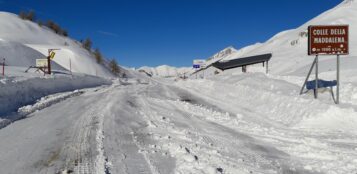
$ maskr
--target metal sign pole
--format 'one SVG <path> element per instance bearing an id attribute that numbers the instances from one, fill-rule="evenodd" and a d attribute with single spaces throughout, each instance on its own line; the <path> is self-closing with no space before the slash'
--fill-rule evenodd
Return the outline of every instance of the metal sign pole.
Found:
<path id="1" fill-rule="evenodd" d="M 336 91 L 337 89 L 336 96 L 336 104 L 339 104 L 339 97 L 340 83 L 340 55 L 337 55 L 337 75 L 336 73 L 337 77 L 337 85 L 336 89 L 337 87 Z"/>
<path id="2" fill-rule="evenodd" d="M 315 71 L 316 69 L 315 76 L 315 99 L 319 98 L 318 97 L 318 58 L 319 58 L 317 54 L 316 57 L 316 67 Z"/>
<path id="3" fill-rule="evenodd" d="M 316 61 L 316 56 L 312 64 L 308 74 L 300 91 L 300 95 L 303 93 L 304 89 L 309 78 L 311 74 L 314 67 L 315 67 Z"/>

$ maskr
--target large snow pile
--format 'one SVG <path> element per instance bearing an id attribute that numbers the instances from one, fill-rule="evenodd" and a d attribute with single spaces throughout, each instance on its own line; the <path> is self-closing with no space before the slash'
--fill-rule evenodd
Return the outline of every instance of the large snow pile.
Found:
<path id="1" fill-rule="evenodd" d="M 86 88 L 94 87 L 102 85 L 107 85 L 111 84 L 111 81 L 106 79 L 94 76 L 82 74 L 75 73 L 71 75 L 65 71 L 55 71 L 54 74 L 45 76 L 40 73 L 26 73 L 23 71 L 27 68 L 21 67 L 6 67 L 7 76 L 4 78 L 0 78 L 0 128 L 4 126 L 14 119 L 14 116 L 10 114 L 15 111 L 19 108 L 28 104 L 31 104 L 42 97 L 55 93 L 71 91 L 79 89 Z"/>
<path id="2" fill-rule="evenodd" d="M 189 73 L 193 70 L 191 69 L 193 68 L 187 67 L 178 68 L 166 65 L 160 65 L 162 66 L 154 67 L 142 67 L 137 70 L 139 71 L 143 71 L 155 77 L 176 77 L 186 74 L 184 73 Z"/>
<path id="3" fill-rule="evenodd" d="M 0 12 L 0 37 L 2 49 L 0 53 L 7 59 L 9 65 L 14 66 L 29 66 L 35 64 L 34 60 L 40 58 L 44 58 L 44 55 L 47 55 L 48 49 L 59 49 L 54 60 L 58 64 L 67 69 L 69 69 L 71 59 L 72 71 L 75 72 L 108 77 L 112 77 L 112 75 L 107 68 L 97 63 L 93 56 L 86 50 L 81 47 L 79 43 L 69 38 L 58 35 L 46 27 L 41 27 L 37 24 L 30 21 L 20 19 L 17 15 L 5 12 Z M 11 54 L 3 54 L 4 45 L 13 50 Z"/>

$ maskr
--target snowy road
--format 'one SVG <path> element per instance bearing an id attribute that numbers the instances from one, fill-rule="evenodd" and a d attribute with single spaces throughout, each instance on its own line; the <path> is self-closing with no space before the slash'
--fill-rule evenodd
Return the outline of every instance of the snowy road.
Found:
<path id="1" fill-rule="evenodd" d="M 99 173 L 107 174 L 124 173 L 132 174 L 145 173 L 157 174 L 176 173 L 184 174 L 191 173 L 265 173 L 349 173 L 356 172 L 357 145 L 354 141 L 357 137 L 352 134 L 335 133 L 324 131 L 315 131 L 295 126 L 298 120 L 292 117 L 287 120 L 277 117 L 278 111 L 268 110 L 262 104 L 258 110 L 254 110 L 258 102 L 252 102 L 251 95 L 243 85 L 253 85 L 241 79 L 239 86 L 227 85 L 215 86 L 214 82 L 206 81 L 204 85 L 198 81 L 189 81 L 172 85 L 155 81 L 144 83 L 137 81 L 126 83 L 116 82 L 110 86 L 81 90 L 80 95 L 75 95 L 52 104 L 0 130 L 0 164 L 1 172 L 6 174 L 29 173 Z M 261 94 L 261 99 L 271 100 L 276 95 L 280 85 L 294 89 L 295 85 L 284 81 L 269 79 L 274 86 L 267 91 L 257 88 L 257 95 Z M 301 110 L 304 102 L 317 105 L 322 109 L 326 104 L 321 104 L 311 100 L 297 98 L 288 100 L 286 96 L 291 94 L 283 92 L 273 102 L 279 103 L 279 99 Z M 239 89 L 243 98 L 229 93 Z M 213 93 L 212 89 L 222 91 L 229 88 L 228 92 Z M 27 107 L 28 111 L 40 104 Z"/>

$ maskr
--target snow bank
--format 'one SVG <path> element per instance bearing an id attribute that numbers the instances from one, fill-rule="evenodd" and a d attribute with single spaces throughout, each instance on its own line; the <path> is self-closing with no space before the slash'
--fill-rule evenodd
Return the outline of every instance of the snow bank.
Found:
<path id="1" fill-rule="evenodd" d="M 181 81 L 176 84 L 179 87 L 184 87 L 192 90 L 197 94 L 208 100 L 210 100 L 219 106 L 223 106 L 227 110 L 233 113 L 242 114 L 246 113 L 247 111 L 231 107 L 231 103 L 235 103 L 241 107 L 254 109 L 255 116 L 250 114 L 252 118 L 271 124 L 278 124 L 293 128 L 302 128 L 314 130 L 317 129 L 325 129 L 329 131 L 340 131 L 357 132 L 355 126 L 357 123 L 357 113 L 354 108 L 355 102 L 353 92 L 357 90 L 356 88 L 352 87 L 341 91 L 341 96 L 352 96 L 349 100 L 351 106 L 340 107 L 335 105 L 332 100 L 328 90 L 320 94 L 320 100 L 314 100 L 312 96 L 308 95 L 303 96 L 299 96 L 300 86 L 290 82 L 271 76 L 267 76 L 262 73 L 251 73 L 247 74 L 234 76 L 224 75 L 208 80 L 195 80 Z M 302 79 L 295 79 L 295 83 L 299 84 Z"/>
<path id="2" fill-rule="evenodd" d="M 93 87 L 101 85 L 110 84 L 110 81 L 102 78 L 86 75 L 75 74 L 72 78 L 70 75 L 62 74 L 51 75 L 53 76 L 35 77 L 28 78 L 20 77 L 21 78 L 13 77 L 8 77 L 0 80 L 0 104 L 0 116 L 3 116 L 12 112 L 16 111 L 19 107 L 30 104 L 43 97 L 51 94 L 68 91 L 72 91 L 78 89 Z"/>

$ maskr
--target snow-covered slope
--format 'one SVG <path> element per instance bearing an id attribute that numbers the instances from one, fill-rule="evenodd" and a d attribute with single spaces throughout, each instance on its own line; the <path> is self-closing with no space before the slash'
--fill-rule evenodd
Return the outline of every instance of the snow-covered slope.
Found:
<path id="1" fill-rule="evenodd" d="M 290 74 L 302 68 L 307 68 L 312 63 L 313 57 L 307 56 L 307 29 L 309 25 L 329 25 L 348 24 L 350 27 L 350 56 L 357 56 L 357 33 L 352 31 L 357 31 L 357 1 L 353 0 L 345 0 L 333 9 L 329 10 L 295 29 L 281 32 L 262 44 L 256 44 L 240 49 L 241 54 L 236 54 L 235 57 L 241 57 L 269 53 L 274 53 L 270 64 L 272 73 L 277 74 Z M 324 57 L 320 61 L 329 60 L 334 57 Z M 224 58 L 224 60 L 228 60 L 231 58 Z"/>
<path id="2" fill-rule="evenodd" d="M 206 63 L 207 63 L 208 66 L 210 64 L 226 58 L 229 58 L 236 55 L 237 53 L 238 55 L 238 50 L 237 50 L 232 46 L 230 46 L 226 48 L 215 54 L 209 58 L 208 58 Z"/>
<path id="3" fill-rule="evenodd" d="M 331 25 L 348 24 L 350 27 L 350 31 L 357 31 L 357 1 L 353 0 L 346 0 L 334 8 L 323 13 L 295 29 L 280 32 L 264 43 L 258 43 L 244 47 L 238 50 L 232 47 L 226 48 L 206 60 L 208 65 L 217 61 L 223 61 L 237 58 L 269 53 L 274 54 L 269 65 L 270 67 L 270 72 L 274 74 L 292 74 L 301 73 L 302 69 L 306 70 L 313 61 L 313 57 L 307 56 L 307 29 L 309 25 Z M 350 55 L 345 57 L 352 57 L 357 56 L 357 36 L 356 32 L 350 32 Z M 325 56 L 319 60 L 322 61 L 331 61 L 335 56 Z M 205 73 L 208 74 L 213 74 L 216 68 L 208 68 Z M 351 65 L 345 68 L 353 68 Z M 349 63 L 353 63 L 350 60 Z"/>
<path id="4" fill-rule="evenodd" d="M 1 40 L 0 41 L 0 50 L 1 56 L 0 60 L 2 63 L 3 59 L 2 61 L 3 58 L 7 59 L 5 61 L 7 66 L 14 66 L 27 67 L 34 64 L 37 58 L 38 59 L 45 58 L 46 56 L 35 50 L 20 43 Z M 57 70 L 64 70 L 64 68 L 56 63 L 55 61 L 52 65 L 53 68 Z"/>
<path id="5" fill-rule="evenodd" d="M 184 73 L 188 73 L 192 71 L 192 68 L 188 67 L 184 67 L 178 68 L 166 65 L 160 65 L 162 66 L 154 67 L 142 67 L 137 70 L 140 71 L 144 71 L 149 74 L 155 77 L 177 77 L 184 74 Z"/>
<path id="6" fill-rule="evenodd" d="M 97 64 L 93 56 L 87 51 L 81 47 L 79 43 L 69 38 L 58 35 L 46 27 L 41 27 L 37 24 L 30 21 L 20 19 L 17 15 L 5 12 L 0 12 L 0 40 L 7 43 L 11 42 L 11 45 L 7 44 L 7 46 L 15 46 L 9 49 L 16 49 L 17 54 L 7 54 L 5 58 L 10 62 L 12 66 L 29 66 L 35 64 L 34 59 L 39 58 L 43 58 L 43 55 L 47 55 L 48 49 L 59 49 L 54 60 L 56 62 L 64 68 L 69 69 L 70 59 L 72 64 L 72 71 L 77 72 L 108 77 L 113 76 L 104 66 Z M 3 49 L 2 49 L 0 53 L 3 54 Z"/>

